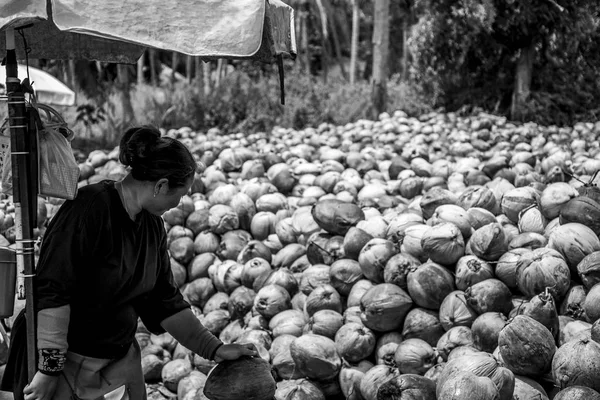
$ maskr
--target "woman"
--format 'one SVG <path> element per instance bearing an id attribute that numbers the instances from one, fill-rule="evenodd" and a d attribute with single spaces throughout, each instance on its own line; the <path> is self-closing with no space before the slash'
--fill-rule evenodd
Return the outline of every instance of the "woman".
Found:
<path id="1" fill-rule="evenodd" d="M 121 139 L 119 161 L 130 168 L 130 173 L 120 182 L 105 181 L 83 187 L 75 200 L 65 202 L 48 226 L 36 270 L 35 287 L 37 326 L 38 369 L 32 381 L 28 383 L 24 313 L 14 323 L 10 354 L 3 381 L 3 390 L 13 390 L 16 400 L 96 399 L 124 385 L 131 400 L 146 399 L 139 346 L 134 338 L 139 318 L 152 333 L 169 332 L 179 343 L 203 357 L 219 361 L 257 355 L 254 345 L 224 344 L 202 326 L 174 283 L 166 243 L 166 234 L 161 216 L 166 211 L 177 206 L 192 184 L 197 163 L 188 149 L 177 140 L 161 136 L 158 130 L 148 127 L 129 129 Z"/>

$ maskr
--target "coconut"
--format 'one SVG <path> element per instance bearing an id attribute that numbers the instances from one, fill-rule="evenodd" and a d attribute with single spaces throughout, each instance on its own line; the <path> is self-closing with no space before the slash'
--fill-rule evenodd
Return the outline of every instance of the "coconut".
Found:
<path id="1" fill-rule="evenodd" d="M 255 279 L 253 283 L 253 289 L 258 292 L 263 287 L 269 285 L 277 285 L 282 287 L 292 296 L 298 291 L 299 285 L 294 273 L 288 269 L 284 268 L 280 268 L 273 270 L 268 270 L 264 272 Z"/>
<path id="2" fill-rule="evenodd" d="M 411 269 L 407 277 L 408 292 L 413 300 L 418 306 L 435 310 L 438 310 L 444 298 L 455 289 L 454 282 L 454 278 L 448 270 L 440 265 L 430 261 Z"/>
<path id="3" fill-rule="evenodd" d="M 539 197 L 536 191 L 529 187 L 518 187 L 507 192 L 502 196 L 501 207 L 503 213 L 514 223 L 518 223 L 519 217 L 519 213 L 530 206 L 535 205 L 538 201 Z"/>
<path id="4" fill-rule="evenodd" d="M 600 235 L 600 204 L 591 198 L 589 197 L 580 195 L 569 200 L 562 208 L 560 212 L 559 219 L 561 224 L 574 223 L 580 223 L 590 228 L 596 235 Z"/>
<path id="5" fill-rule="evenodd" d="M 281 312 L 269 320 L 269 328 L 272 332 L 273 337 L 276 338 L 282 335 L 291 335 L 296 337 L 301 335 L 304 327 L 307 321 L 303 312 L 298 310 L 289 309 Z"/>
<path id="6" fill-rule="evenodd" d="M 553 400 L 600 400 L 600 393 L 588 387 L 581 386 L 575 385 L 577 386 L 571 386 L 563 389 L 554 396 Z"/>
<path id="7" fill-rule="evenodd" d="M 467 244 L 466 253 L 475 255 L 484 260 L 489 261 L 496 261 L 507 251 L 507 245 L 504 230 L 499 223 L 492 223 L 475 230 Z"/>
<path id="8" fill-rule="evenodd" d="M 529 316 L 546 327 L 551 333 L 555 339 L 558 338 L 559 332 L 559 322 L 558 315 L 554 300 L 554 299 L 547 288 L 545 292 L 535 296 L 530 300 L 519 314 Z"/>
<path id="9" fill-rule="evenodd" d="M 587 294 L 584 302 L 583 307 L 587 320 L 592 323 L 599 319 L 600 319 L 600 308 L 599 304 L 600 298 L 600 284 L 596 284 L 591 288 Z"/>
<path id="10" fill-rule="evenodd" d="M 290 268 L 294 262 L 306 254 L 307 248 L 301 244 L 296 243 L 292 243 L 285 246 L 272 257 L 271 265 L 275 268 L 279 268 L 284 267 Z"/>
<path id="11" fill-rule="evenodd" d="M 277 383 L 276 391 L 274 399 L 277 400 L 325 400 L 325 396 L 318 386 L 310 381 L 305 379 L 298 379 L 290 378 L 290 380 L 284 380 Z"/>
<path id="12" fill-rule="evenodd" d="M 315 312 L 312 317 L 309 318 L 304 328 L 304 333 L 311 333 L 321 335 L 333 339 L 338 331 L 344 325 L 344 316 L 333 310 L 328 310 L 326 309 Z"/>
<path id="13" fill-rule="evenodd" d="M 490 353 L 496 349 L 498 345 L 498 339 L 500 332 L 506 324 L 507 318 L 504 314 L 497 312 L 486 312 L 477 317 L 471 326 L 471 330 L 473 338 L 474 346 L 480 350 Z"/>
<path id="14" fill-rule="evenodd" d="M 563 316 L 559 316 L 559 320 L 560 326 L 558 343 L 559 347 L 566 343 L 576 339 L 591 338 L 591 333 L 592 324 L 584 321 L 578 320 L 573 320 L 572 318 Z"/>
<path id="15" fill-rule="evenodd" d="M 477 207 L 485 209 L 495 214 L 497 213 L 497 207 L 498 207 L 496 198 L 491 190 L 485 186 L 477 185 L 473 185 L 468 188 L 460 195 L 458 204 L 466 210 L 472 207 Z"/>
<path id="16" fill-rule="evenodd" d="M 320 200 L 312 209 L 312 215 L 314 219 L 321 228 L 333 234 L 345 235 L 350 228 L 365 218 L 364 213 L 357 205 L 336 200 Z"/>
<path id="17" fill-rule="evenodd" d="M 473 228 L 466 210 L 463 208 L 457 205 L 448 204 L 439 206 L 431 218 L 431 225 L 435 225 L 443 223 L 451 223 L 455 225 L 459 228 L 464 239 L 468 239 L 471 235 Z"/>
<path id="18" fill-rule="evenodd" d="M 374 351 L 376 344 L 376 338 L 374 333 L 368 328 L 361 324 L 355 323 L 347 323 L 339 329 L 335 336 L 335 343 L 338 354 L 345 360 L 351 363 L 356 363 L 367 358 Z"/>
<path id="19" fill-rule="evenodd" d="M 433 262 L 446 265 L 453 265 L 458 259 L 464 255 L 465 247 L 463 236 L 459 228 L 454 223 L 441 223 L 431 227 L 423 233 L 421 240 L 421 247 Z"/>
<path id="20" fill-rule="evenodd" d="M 364 360 L 355 365 L 351 365 L 345 362 L 344 362 L 340 371 L 338 380 L 339 380 L 341 390 L 346 399 L 351 400 L 359 400 L 364 399 L 360 393 L 360 383 L 366 372 L 370 370 L 374 365 L 369 361 Z"/>
<path id="21" fill-rule="evenodd" d="M 444 334 L 444 330 L 439 320 L 438 312 L 417 307 L 409 311 L 405 318 L 402 333 L 403 339 L 414 338 L 421 338 L 432 346 L 435 346 L 440 337 Z"/>
<path id="22" fill-rule="evenodd" d="M 479 352 L 450 359 L 450 358 L 440 376 L 437 384 L 438 398 L 443 387 L 447 381 L 452 381 L 454 376 L 460 373 L 467 372 L 471 373 L 477 376 L 491 379 L 495 388 L 498 390 L 499 395 L 498 399 L 505 400 L 511 400 L 514 389 L 514 376 L 511 371 L 504 367 L 490 354 Z M 461 348 L 459 346 L 455 351 Z"/>
<path id="23" fill-rule="evenodd" d="M 430 379 L 414 374 L 403 374 L 394 377 L 379 387 L 377 394 L 377 400 L 407 400 L 411 399 L 434 400 L 436 399 L 436 390 L 435 383 Z"/>
<path id="24" fill-rule="evenodd" d="M 587 255 L 600 250 L 600 240 L 596 234 L 591 229 L 584 225 L 577 223 L 562 224 L 551 232 L 548 242 L 548 247 L 557 250 L 563 257 L 566 261 L 571 271 L 572 275 L 577 276 L 577 266 Z"/>
<path id="25" fill-rule="evenodd" d="M 473 207 L 468 209 L 467 210 L 467 216 L 472 228 L 476 230 L 485 225 L 496 222 L 496 219 L 493 213 L 483 208 L 477 207 Z"/>
<path id="26" fill-rule="evenodd" d="M 438 187 L 434 187 L 424 193 L 419 202 L 421 209 L 423 212 L 423 218 L 428 219 L 432 217 L 438 207 L 444 205 L 456 205 L 458 202 L 458 197 L 453 193 L 446 189 Z"/>
<path id="27" fill-rule="evenodd" d="M 546 248 L 539 248 L 523 254 L 520 257 L 517 264 L 517 286 L 522 293 L 530 297 L 532 297 L 548 288 L 557 301 L 560 301 L 566 293 L 570 285 L 571 274 L 568 266 L 562 255 L 554 249 Z"/>
<path id="28" fill-rule="evenodd" d="M 172 360 L 167 362 L 162 369 L 161 373 L 161 377 L 162 381 L 166 388 L 173 392 L 177 392 L 177 387 L 180 381 L 190 374 L 192 371 L 192 366 L 190 361 L 187 357 L 183 359 L 178 359 Z"/>
<path id="29" fill-rule="evenodd" d="M 286 289 L 278 285 L 267 285 L 259 290 L 254 300 L 254 308 L 263 316 L 268 319 L 271 318 L 280 312 L 291 308 L 291 298 Z"/>
<path id="30" fill-rule="evenodd" d="M 520 315 L 513 318 L 500 332 L 498 339 L 498 345 L 500 349 L 500 354 L 505 365 L 516 374 L 531 376 L 540 376 L 550 370 L 552 359 L 556 350 L 552 333 L 542 324 L 530 317 L 524 315 Z"/>
<path id="31" fill-rule="evenodd" d="M 361 320 L 365 326 L 373 330 L 383 332 L 394 330 L 402 326 L 405 317 L 413 303 L 409 295 L 402 289 L 392 284 L 384 283 L 372 287 L 364 293 L 360 300 Z"/>
<path id="32" fill-rule="evenodd" d="M 305 301 L 305 312 L 310 317 L 319 310 L 332 310 L 341 314 L 342 310 L 342 301 L 338 292 L 330 284 L 324 284 L 316 288 L 310 293 Z"/>
<path id="33" fill-rule="evenodd" d="M 395 353 L 397 349 L 399 343 L 403 341 L 403 338 L 401 334 L 397 332 L 388 332 L 381 335 L 377 340 L 375 349 L 376 363 L 378 365 L 384 364 L 389 366 L 396 367 L 395 358 Z"/>
<path id="34" fill-rule="evenodd" d="M 586 296 L 586 290 L 583 285 L 573 285 L 568 291 L 560 306 L 559 314 L 562 315 L 572 317 L 576 319 L 585 319 L 585 312 L 583 306 Z"/>
<path id="35" fill-rule="evenodd" d="M 341 360 L 336 350 L 336 346 L 334 341 L 323 336 L 311 334 L 306 334 L 297 338 L 290 346 L 291 355 L 297 367 L 302 375 L 310 378 L 324 380 L 334 378 L 338 373 L 341 366 Z"/>
<path id="36" fill-rule="evenodd" d="M 410 269 L 416 267 L 421 264 L 419 260 L 408 254 L 399 253 L 391 257 L 388 261 L 384 269 L 384 279 L 385 283 L 391 283 L 396 285 L 405 290 L 407 289 L 407 277 Z"/>
<path id="37" fill-rule="evenodd" d="M 446 361 L 449 354 L 454 348 L 461 346 L 473 346 L 474 342 L 472 332 L 470 328 L 463 326 L 457 326 L 448 330 L 438 341 L 436 345 L 436 349 L 440 357 L 441 357 Z"/>
<path id="38" fill-rule="evenodd" d="M 494 278 L 494 271 L 490 264 L 474 255 L 467 255 L 462 257 L 457 261 L 455 269 L 455 278 L 456 288 L 463 291 L 474 284 L 475 284 L 487 279 Z"/>
<path id="39" fill-rule="evenodd" d="M 597 376 L 600 376 L 600 344 L 590 339 L 586 338 L 585 339 L 573 340 L 562 345 L 556 352 L 552 361 L 552 376 L 557 385 L 562 389 L 572 386 L 584 386 L 592 389 L 596 391 L 600 391 L 600 381 Z"/>
<path id="40" fill-rule="evenodd" d="M 511 298 L 512 294 L 506 285 L 497 279 L 487 279 L 468 288 L 465 292 L 465 298 L 469 306 L 473 308 L 474 311 L 480 314 L 488 312 L 500 312 L 506 315 L 509 313 L 512 308 Z"/>
<path id="41" fill-rule="evenodd" d="M 534 249 L 544 247 L 547 245 L 547 239 L 542 235 L 537 233 L 529 232 L 524 232 L 512 237 L 508 243 L 508 250 L 516 249 L 520 248 L 533 250 Z"/>
<path id="42" fill-rule="evenodd" d="M 442 362 L 437 364 L 428 370 L 424 375 L 424 377 L 430 379 L 436 386 L 438 381 L 438 380 L 446 364 L 446 362 Z"/>
<path id="43" fill-rule="evenodd" d="M 443 385 L 437 385 L 437 400 L 493 400 L 500 399 L 498 390 L 490 378 L 478 376 L 470 372 L 460 372 L 445 381 Z"/>
<path id="44" fill-rule="evenodd" d="M 500 280 L 506 284 L 510 289 L 516 289 L 517 285 L 516 278 L 518 261 L 521 255 L 526 253 L 530 250 L 524 249 L 520 249 L 511 249 L 507 252 L 501 256 L 496 265 L 495 272 L 496 278 Z"/>
<path id="45" fill-rule="evenodd" d="M 539 203 L 542 213 L 546 218 L 551 219 L 558 217 L 563 206 L 573 198 L 578 196 L 579 194 L 576 189 L 567 183 L 563 182 L 558 182 L 548 185 L 542 192 Z"/>
<path id="46" fill-rule="evenodd" d="M 361 229 L 356 227 L 350 227 L 350 228 L 344 238 L 343 246 L 344 248 L 344 252 L 348 258 L 358 260 L 361 251 L 368 242 L 373 239 L 373 236 Z"/>
<path id="47" fill-rule="evenodd" d="M 548 397 L 543 387 L 538 383 L 535 380 L 522 376 L 515 375 L 515 387 L 513 395 L 514 398 L 518 398 L 520 400 L 548 400 Z"/>
<path id="48" fill-rule="evenodd" d="M 271 367 L 267 361 L 257 357 L 243 357 L 233 361 L 226 360 L 220 363 L 209 373 L 203 392 L 206 397 L 211 400 L 241 400 L 245 399 L 254 400 L 264 400 L 273 398 L 276 390 L 276 384 L 271 371 Z"/>
<path id="49" fill-rule="evenodd" d="M 308 296 L 314 289 L 322 285 L 326 284 L 330 284 L 330 267 L 324 264 L 315 264 L 317 265 L 312 265 L 302 272 L 302 276 L 299 287 L 300 291 Z"/>
<path id="50" fill-rule="evenodd" d="M 388 224 L 386 231 L 386 239 L 387 239 L 398 245 L 402 244 L 407 229 L 412 226 L 417 225 L 423 225 L 423 217 L 414 213 L 410 212 L 405 212 L 399 214 L 392 219 Z"/>
<path id="51" fill-rule="evenodd" d="M 417 338 L 413 338 L 411 339 L 407 339 L 399 343 L 395 355 L 395 361 L 398 368 L 401 373 L 409 373 L 421 375 L 431 368 L 436 362 L 437 355 L 433 348 L 426 342 Z"/>
<path id="52" fill-rule="evenodd" d="M 540 209 L 536 206 L 532 206 L 522 211 L 519 215 L 518 226 L 520 233 L 529 232 L 543 234 L 546 226 L 548 222 Z"/>
<path id="53" fill-rule="evenodd" d="M 370 280 L 365 279 L 361 279 L 353 286 L 347 299 L 347 305 L 346 303 L 347 308 L 358 306 L 360 305 L 361 300 L 363 296 L 367 291 L 375 286 Z"/>
<path id="54" fill-rule="evenodd" d="M 439 319 L 442 326 L 446 331 L 456 326 L 465 326 L 470 327 L 478 314 L 468 305 L 463 291 L 458 290 L 450 292 L 443 300 L 439 310 Z"/>
<path id="55" fill-rule="evenodd" d="M 374 238 L 367 243 L 362 249 L 358 258 L 358 261 L 365 277 L 366 277 L 375 283 L 384 283 L 384 278 L 383 273 L 387 263 L 392 256 L 397 253 L 397 249 L 393 243 L 387 240 L 378 238 Z"/>
<path id="56" fill-rule="evenodd" d="M 377 400 L 377 393 L 380 387 L 387 382 L 400 374 L 396 368 L 390 367 L 383 365 L 376 365 L 366 372 L 361 380 L 359 388 L 362 396 L 365 400 Z"/>
<path id="57" fill-rule="evenodd" d="M 406 253 L 411 255 L 418 259 L 422 262 L 424 262 L 428 259 L 428 255 L 424 251 L 421 245 L 421 241 L 424 234 L 430 227 L 424 224 L 419 225 L 414 225 L 406 228 L 404 237 L 402 241 L 401 248 L 400 247 L 401 253 Z"/>
<path id="58" fill-rule="evenodd" d="M 343 296 L 347 296 L 356 282 L 364 278 L 362 270 L 359 263 L 355 260 L 347 259 L 343 259 L 336 261 L 331 265 L 330 272 L 330 281 L 332 286 Z"/>
<path id="59" fill-rule="evenodd" d="M 586 288 L 589 289 L 596 284 L 600 282 L 600 251 L 595 251 L 585 256 L 578 264 L 577 267 L 577 272 Z"/>

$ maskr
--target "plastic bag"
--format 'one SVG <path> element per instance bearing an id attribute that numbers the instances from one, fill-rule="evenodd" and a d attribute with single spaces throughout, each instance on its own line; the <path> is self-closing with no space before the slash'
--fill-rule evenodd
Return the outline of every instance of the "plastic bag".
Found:
<path id="1" fill-rule="evenodd" d="M 71 200 L 75 198 L 77 194 L 79 173 L 79 169 L 69 142 L 65 136 L 57 129 L 53 127 L 45 127 L 38 134 L 39 174 L 39 190 L 42 195 Z"/>
<path id="2" fill-rule="evenodd" d="M 1 185 L 1 192 L 12 196 L 12 166 L 10 148 L 10 134 L 7 123 L 9 119 L 6 119 L 0 129 L 0 151 Z"/>

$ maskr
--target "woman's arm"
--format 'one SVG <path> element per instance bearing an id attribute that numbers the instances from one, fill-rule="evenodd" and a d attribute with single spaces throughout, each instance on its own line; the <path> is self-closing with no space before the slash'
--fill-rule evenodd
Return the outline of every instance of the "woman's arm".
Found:
<path id="1" fill-rule="evenodd" d="M 206 359 L 213 360 L 220 362 L 224 360 L 234 360 L 244 356 L 256 356 L 258 352 L 253 344 L 224 344 L 201 324 L 189 307 L 163 320 L 161 326 L 170 334 L 182 345 L 192 351 Z"/>

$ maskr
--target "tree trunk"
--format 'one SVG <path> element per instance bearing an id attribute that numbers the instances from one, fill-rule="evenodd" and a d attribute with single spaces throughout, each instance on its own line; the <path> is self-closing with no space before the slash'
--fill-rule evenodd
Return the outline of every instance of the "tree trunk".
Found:
<path id="1" fill-rule="evenodd" d="M 203 69 L 204 89 L 204 93 L 205 95 L 209 95 L 211 91 L 211 62 L 204 62 L 203 65 Z"/>
<path id="2" fill-rule="evenodd" d="M 515 84 L 512 98 L 511 111 L 511 118 L 514 120 L 519 120 L 523 116 L 525 103 L 529 97 L 533 71 L 533 66 L 535 55 L 535 44 L 532 42 L 529 46 L 525 47 L 520 50 L 519 58 L 517 62 L 516 71 Z"/>
<path id="3" fill-rule="evenodd" d="M 178 63 L 179 58 L 179 54 L 177 52 L 173 52 L 172 55 L 172 62 L 171 69 L 172 67 L 171 76 L 171 83 L 175 83 L 176 79 L 176 71 Z"/>
<path id="4" fill-rule="evenodd" d="M 148 49 L 148 56 L 150 68 L 150 73 L 152 86 L 154 87 L 158 86 L 158 79 L 156 65 L 156 59 L 155 55 L 156 53 L 154 49 Z"/>
<path id="5" fill-rule="evenodd" d="M 380 114 L 386 110 L 387 96 L 387 83 L 389 48 L 389 26 L 390 0 L 375 0 L 374 7 L 373 53 L 373 67 L 372 90 L 373 116 L 377 119 Z"/>
<path id="6" fill-rule="evenodd" d="M 335 18 L 334 17 L 334 11 L 330 4 L 328 0 L 324 0 L 323 3 L 328 16 L 328 21 L 331 31 L 336 59 L 339 65 L 341 74 L 344 80 L 348 81 L 348 76 L 345 68 L 341 51 L 341 46 L 340 42 Z"/>
<path id="7" fill-rule="evenodd" d="M 301 51 L 303 56 L 302 58 L 306 74 L 309 75 L 311 74 L 310 55 L 309 44 L 308 25 L 309 5 L 308 1 L 303 1 L 300 10 L 299 15 L 301 27 Z"/>
<path id="8" fill-rule="evenodd" d="M 409 56 L 408 43 L 408 39 L 410 35 L 410 10 L 406 10 L 403 21 L 402 42 L 402 48 L 401 71 L 401 81 L 405 83 L 408 79 L 408 62 Z"/>
<path id="9" fill-rule="evenodd" d="M 217 62 L 217 67 L 215 75 L 215 87 L 217 87 L 217 89 L 220 85 L 223 67 L 223 59 L 219 58 Z"/>
<path id="10" fill-rule="evenodd" d="M 359 9 L 358 0 L 353 0 L 352 5 L 353 9 L 352 16 L 352 30 L 351 49 L 350 72 L 350 83 L 354 84 L 356 80 L 357 68 L 358 45 L 359 37 Z"/>
<path id="11" fill-rule="evenodd" d="M 76 67 L 75 60 L 71 59 L 69 60 L 68 61 L 68 83 L 70 87 L 73 91 L 77 89 L 77 85 L 76 72 L 75 73 Z"/>
<path id="12" fill-rule="evenodd" d="M 194 75 L 194 79 L 201 89 L 202 88 L 203 82 L 203 62 L 201 58 L 199 57 L 194 57 L 194 67 L 195 71 Z"/>
<path id="13" fill-rule="evenodd" d="M 137 67 L 137 83 L 138 85 L 142 85 L 144 81 L 144 65 L 145 51 L 139 59 L 138 58 Z"/>
<path id="14" fill-rule="evenodd" d="M 187 55 L 186 58 L 186 71 L 187 82 L 190 83 L 192 82 L 194 69 L 192 68 L 193 64 L 193 57 L 189 55 Z"/>
<path id="15" fill-rule="evenodd" d="M 129 69 L 128 65 L 124 64 L 117 64 L 118 84 L 118 91 L 121 102 L 122 116 L 122 122 L 124 126 L 129 126 L 135 122 L 134 112 L 130 93 L 129 82 Z M 121 132 L 114 132 L 117 134 L 121 134 Z"/>

